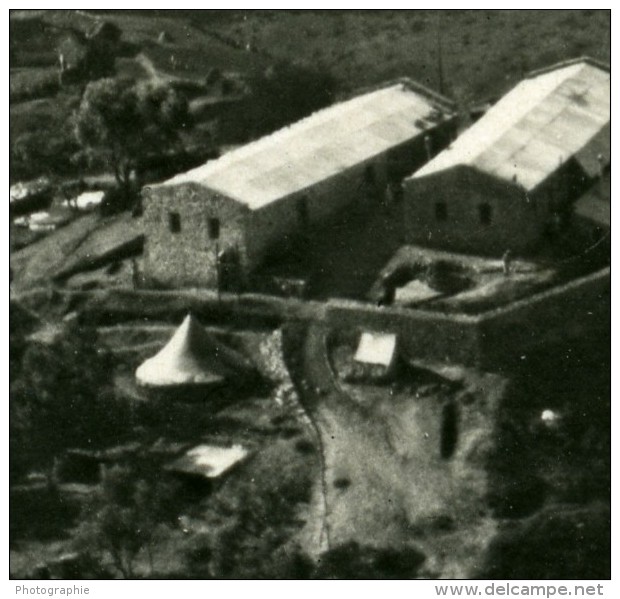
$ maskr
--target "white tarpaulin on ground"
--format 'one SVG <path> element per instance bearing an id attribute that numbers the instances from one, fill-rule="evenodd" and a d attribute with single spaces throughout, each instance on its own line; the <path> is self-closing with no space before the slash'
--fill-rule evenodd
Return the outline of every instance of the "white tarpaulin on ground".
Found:
<path id="1" fill-rule="evenodd" d="M 167 466 L 168 470 L 189 474 L 201 475 L 207 478 L 217 478 L 228 471 L 237 464 L 248 456 L 249 451 L 240 445 L 234 445 L 231 447 L 223 447 L 207 445 L 199 445 L 190 450 L 180 458 Z"/>
<path id="2" fill-rule="evenodd" d="M 441 294 L 422 281 L 414 279 L 402 287 L 395 288 L 395 303 L 414 303 L 430 299 L 439 296 Z"/>
<path id="3" fill-rule="evenodd" d="M 104 191 L 91 191 L 83 193 L 76 198 L 75 203 L 78 209 L 86 209 L 90 207 L 99 205 L 102 201 L 104 196 Z"/>
<path id="4" fill-rule="evenodd" d="M 355 355 L 355 361 L 366 364 L 380 365 L 389 368 L 394 362 L 396 355 L 397 338 L 395 334 L 387 333 L 364 332 L 361 336 L 357 351 Z"/>

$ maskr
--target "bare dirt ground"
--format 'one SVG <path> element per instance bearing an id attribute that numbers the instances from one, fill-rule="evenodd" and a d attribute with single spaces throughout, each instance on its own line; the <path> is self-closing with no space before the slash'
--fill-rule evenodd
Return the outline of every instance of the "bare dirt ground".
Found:
<path id="1" fill-rule="evenodd" d="M 13 253 L 10 260 L 13 273 L 12 290 L 18 291 L 39 285 L 48 286 L 51 278 L 64 272 L 69 273 L 89 268 L 98 262 L 113 261 L 109 258 L 121 252 L 118 258 L 122 258 L 123 249 L 138 244 L 130 253 L 139 253 L 142 234 L 140 223 L 126 213 L 104 218 L 93 212 L 84 215 L 37 241 Z M 100 281 L 106 280 L 106 276 L 101 276 Z"/>
<path id="2" fill-rule="evenodd" d="M 310 325 L 303 350 L 302 401 L 319 432 L 324 463 L 324 503 L 317 497 L 313 503 L 314 519 L 324 521 L 323 528 L 311 523 L 311 531 L 319 531 L 322 535 L 314 540 L 314 552 L 354 540 L 362 544 L 390 547 L 416 546 L 427 555 L 423 574 L 430 577 L 454 578 L 469 577 L 479 567 L 488 542 L 493 536 L 496 525 L 492 517 L 481 507 L 486 485 L 483 463 L 490 439 L 490 417 L 503 392 L 503 379 L 490 375 L 471 375 L 463 384 L 463 391 L 478 401 L 485 397 L 486 407 L 463 414 L 465 434 L 459 440 L 460 448 L 449 462 L 439 457 L 438 390 L 422 399 L 402 392 L 394 394 L 389 387 L 370 389 L 342 385 L 335 377 L 329 362 L 327 347 L 327 330 L 319 325 Z"/>

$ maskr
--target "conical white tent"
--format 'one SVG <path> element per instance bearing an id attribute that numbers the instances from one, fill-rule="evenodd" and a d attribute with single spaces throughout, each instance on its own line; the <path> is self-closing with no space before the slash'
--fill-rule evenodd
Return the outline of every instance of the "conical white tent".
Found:
<path id="1" fill-rule="evenodd" d="M 208 333 L 190 313 L 188 315 L 167 344 L 154 356 L 143 363 L 136 371 L 136 377 L 139 384 L 152 387 L 161 387 L 194 384 L 206 385 L 222 383 L 229 378 L 247 374 L 253 369 L 245 358 L 233 350 L 221 344 Z"/>

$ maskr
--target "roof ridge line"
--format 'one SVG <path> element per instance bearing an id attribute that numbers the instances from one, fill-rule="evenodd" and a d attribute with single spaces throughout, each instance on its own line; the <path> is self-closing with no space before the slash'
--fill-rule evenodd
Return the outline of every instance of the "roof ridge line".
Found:
<path id="1" fill-rule="evenodd" d="M 320 115 L 323 115 L 334 108 L 342 104 L 363 98 L 372 93 L 377 93 L 391 87 L 396 87 L 396 84 L 379 88 L 367 94 L 361 93 L 347 99 L 343 99 L 317 110 L 298 120 L 249 142 L 215 160 L 223 164 L 229 162 L 236 153 L 240 153 L 248 151 L 260 143 L 264 143 L 268 140 L 272 140 L 278 136 L 297 128 Z"/>
<path id="2" fill-rule="evenodd" d="M 585 55 L 583 56 L 577 57 L 558 62 L 551 65 L 530 71 L 524 77 L 524 79 L 530 79 L 559 69 L 568 67 L 577 64 L 582 63 L 591 65 L 605 71 L 610 72 L 610 64 L 598 59 Z"/>
<path id="3" fill-rule="evenodd" d="M 201 169 L 210 163 L 224 169 L 241 156 L 251 155 L 258 144 L 267 143 L 300 127 L 321 115 L 326 114 L 337 107 L 347 103 L 366 98 L 374 93 L 378 93 L 401 86 L 408 91 L 419 95 L 428 100 L 433 100 L 444 105 L 445 109 L 455 109 L 450 100 L 417 83 L 405 77 L 389 81 L 373 90 L 366 92 L 361 92 L 351 97 L 342 99 L 320 109 L 296 121 L 249 142 L 213 160 L 209 161 L 190 170 L 176 175 L 158 184 L 157 186 L 164 186 L 172 184 L 177 177 L 185 176 L 195 170 Z"/>
<path id="4" fill-rule="evenodd" d="M 402 76 L 372 85 L 365 86 L 357 88 L 349 95 L 344 95 L 341 101 L 347 101 L 363 95 L 398 85 L 402 85 L 413 91 L 436 101 L 444 104 L 448 109 L 456 109 L 456 102 L 451 98 L 407 76 Z"/>
<path id="5" fill-rule="evenodd" d="M 590 64 L 606 71 L 604 64 L 590 57 L 586 56 L 564 61 L 529 73 L 522 79 L 518 82 L 495 103 L 491 107 L 489 111 L 493 110 L 502 100 L 512 93 L 520 86 L 540 75 L 581 63 Z M 424 165 L 417 171 L 406 177 L 405 180 L 412 180 L 416 178 L 419 172 L 425 169 L 443 153 L 450 150 L 453 144 L 450 144 L 429 162 Z M 470 162 L 466 164 L 460 163 L 464 166 L 474 167 L 474 161 L 484 154 L 493 144 L 489 144 L 483 149 L 478 149 Z M 483 117 L 460 135 L 453 143 L 457 143 L 473 128 L 485 118 Z M 548 90 L 546 94 L 540 98 L 540 102 L 554 93 L 565 81 Z M 536 107 L 534 106 L 512 124 L 512 128 L 524 120 Z M 537 138 L 539 131 L 537 131 L 528 139 L 532 140 Z M 495 143 L 505 135 L 506 130 L 493 142 Z M 428 176 L 424 172 L 421 177 Z M 516 152 L 513 152 L 510 156 L 514 156 Z M 436 172 L 431 171 L 430 176 Z M 524 143 L 521 148 L 525 147 Z M 551 120 L 555 120 L 556 116 Z"/>

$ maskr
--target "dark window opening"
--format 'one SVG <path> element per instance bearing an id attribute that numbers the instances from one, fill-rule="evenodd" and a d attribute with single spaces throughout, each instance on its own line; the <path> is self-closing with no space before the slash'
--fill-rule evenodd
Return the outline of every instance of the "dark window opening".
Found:
<path id="1" fill-rule="evenodd" d="M 487 226 L 491 224 L 492 220 L 492 207 L 487 203 L 483 203 L 478 206 L 479 215 L 479 219 L 481 224 Z"/>
<path id="2" fill-rule="evenodd" d="M 181 232 L 181 218 L 179 212 L 170 212 L 168 215 L 170 232 L 177 233 Z"/>
<path id="3" fill-rule="evenodd" d="M 219 239 L 220 235 L 220 220 L 217 218 L 208 218 L 208 234 L 210 239 L 215 240 Z"/>
<path id="4" fill-rule="evenodd" d="M 443 459 L 451 458 L 456 448 L 458 437 L 458 409 L 456 403 L 450 402 L 443 406 L 441 421 L 440 454 Z"/>
<path id="5" fill-rule="evenodd" d="M 437 202 L 435 205 L 435 217 L 437 221 L 446 221 L 448 218 L 448 210 L 446 202 Z"/>

